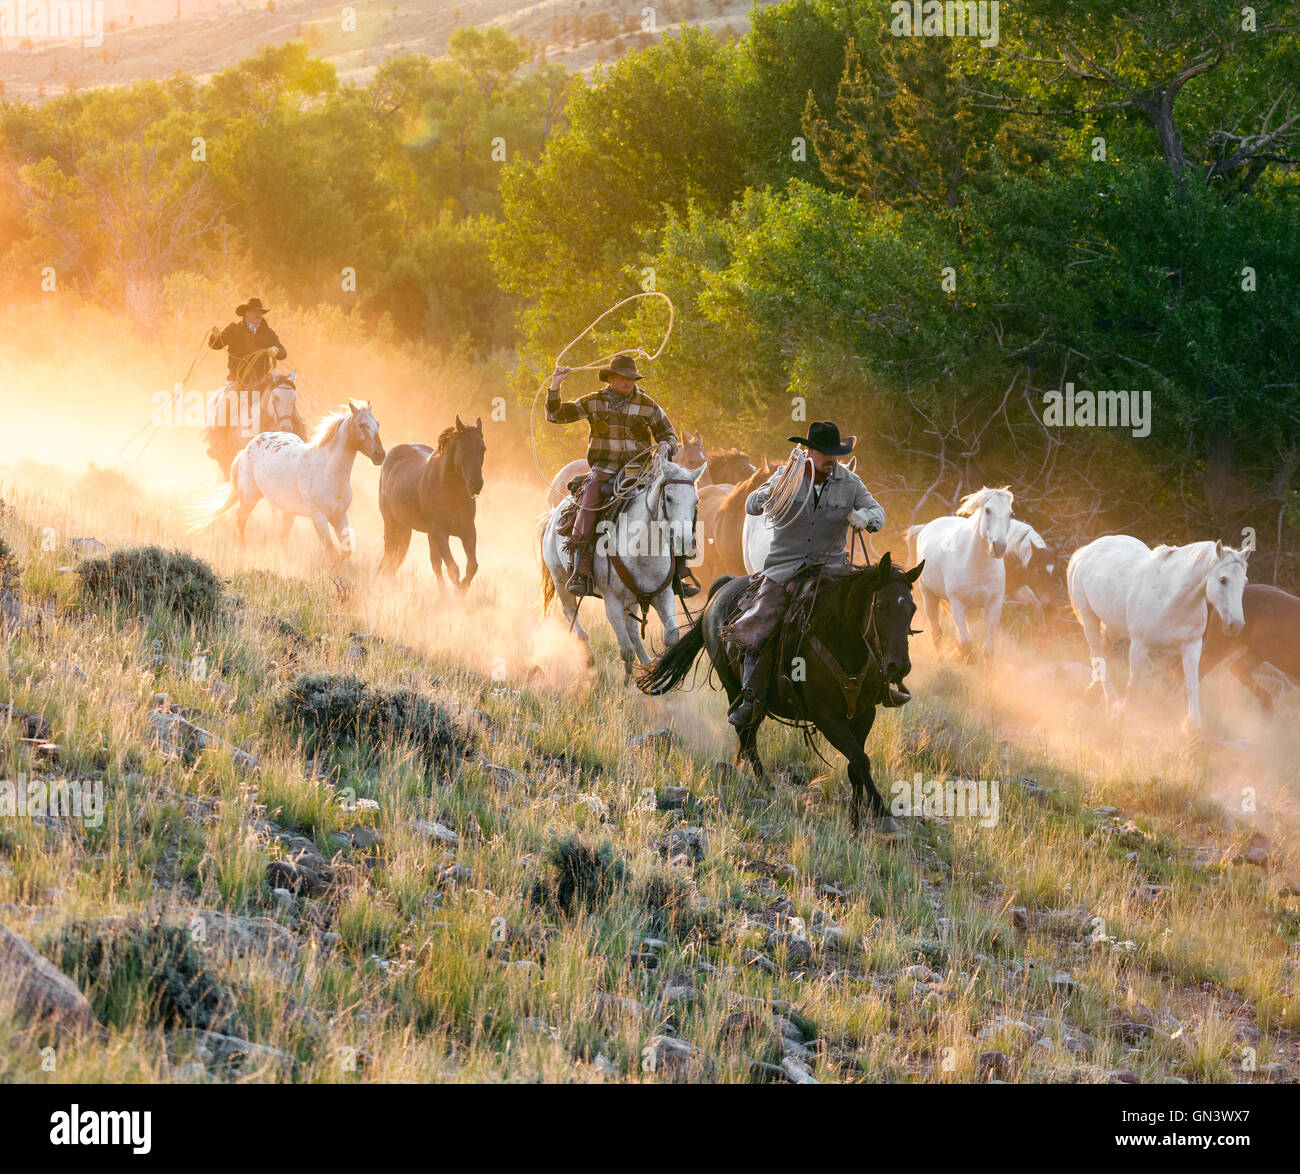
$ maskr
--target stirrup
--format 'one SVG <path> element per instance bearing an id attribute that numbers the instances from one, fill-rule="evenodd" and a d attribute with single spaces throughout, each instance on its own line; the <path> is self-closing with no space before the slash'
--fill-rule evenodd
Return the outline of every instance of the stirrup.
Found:
<path id="1" fill-rule="evenodd" d="M 575 596 L 593 596 L 598 595 L 591 573 L 575 572 L 566 583 L 566 591 Z"/>

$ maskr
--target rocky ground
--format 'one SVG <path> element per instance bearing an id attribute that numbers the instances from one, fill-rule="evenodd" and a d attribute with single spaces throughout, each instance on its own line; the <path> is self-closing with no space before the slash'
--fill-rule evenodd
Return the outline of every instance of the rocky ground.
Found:
<path id="1" fill-rule="evenodd" d="M 1105 734 L 1034 730 L 987 703 L 988 683 L 975 669 L 931 668 L 918 675 L 915 703 L 883 719 L 871 746 L 878 777 L 1001 779 L 997 824 L 937 816 L 907 819 L 897 834 L 851 832 L 843 770 L 827 771 L 791 731 L 771 732 L 762 746 L 782 778 L 766 790 L 735 770 L 690 711 L 721 727 L 719 699 L 704 692 L 667 704 L 628 694 L 603 642 L 604 669 L 576 684 L 490 674 L 412 628 L 413 607 L 430 608 L 423 580 L 403 579 L 386 609 L 364 601 L 355 576 L 249 569 L 224 537 L 199 542 L 177 615 L 175 581 L 124 595 L 134 563 L 108 554 L 185 541 L 171 523 L 136 499 L 92 509 L 83 498 L 11 493 L 0 524 L 7 551 L 0 658 L 0 778 L 101 788 L 100 822 L 51 811 L 0 815 L 0 1079 L 218 1081 L 1284 1082 L 1300 1071 L 1294 799 L 1267 786 L 1271 764 L 1246 761 L 1261 800 L 1253 814 L 1230 810 L 1241 754 L 1153 732 L 1141 749 Z M 446 608 L 500 607 L 504 580 Z M 1295 699 L 1282 699 L 1295 738 Z"/>

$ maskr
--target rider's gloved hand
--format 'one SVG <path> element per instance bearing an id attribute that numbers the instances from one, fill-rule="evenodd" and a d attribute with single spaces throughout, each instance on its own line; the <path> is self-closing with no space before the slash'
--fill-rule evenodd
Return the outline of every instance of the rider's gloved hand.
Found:
<path id="1" fill-rule="evenodd" d="M 878 511 L 871 511 L 856 509 L 849 514 L 847 520 L 850 525 L 859 530 L 865 530 L 871 533 L 879 532 L 883 523 L 883 518 L 879 516 Z"/>
<path id="2" fill-rule="evenodd" d="M 221 331 L 216 327 L 211 327 L 208 340 L 210 347 L 217 347 L 221 342 L 222 338 Z"/>
<path id="3" fill-rule="evenodd" d="M 551 377 L 551 388 L 554 390 L 559 390 L 560 386 L 570 373 L 571 368 L 565 366 L 557 365 L 554 370 Z"/>
<path id="4" fill-rule="evenodd" d="M 274 357 L 278 360 L 284 360 L 287 356 L 287 351 L 281 346 L 276 346 L 273 350 Z"/>

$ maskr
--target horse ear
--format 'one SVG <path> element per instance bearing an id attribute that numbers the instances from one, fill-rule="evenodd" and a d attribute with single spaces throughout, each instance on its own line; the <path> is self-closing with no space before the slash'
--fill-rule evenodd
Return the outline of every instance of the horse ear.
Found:
<path id="1" fill-rule="evenodd" d="M 925 565 L 925 561 L 924 559 L 909 571 L 904 574 L 906 579 L 909 583 L 913 583 L 920 577 Z"/>
<path id="2" fill-rule="evenodd" d="M 360 406 L 357 401 L 349 397 L 348 402 L 350 410 L 355 413 L 359 410 Z"/>
<path id="3" fill-rule="evenodd" d="M 1216 540 L 1215 552 L 1216 558 L 1221 558 L 1223 554 L 1223 545 L 1221 540 Z"/>
<path id="4" fill-rule="evenodd" d="M 691 474 L 691 478 L 692 482 L 698 481 L 698 480 L 708 468 L 707 464 L 705 464 Z"/>
<path id="5" fill-rule="evenodd" d="M 480 415 L 476 420 L 475 428 L 481 432 L 482 430 L 482 421 Z"/>
<path id="6" fill-rule="evenodd" d="M 457 431 L 464 431 L 465 427 L 458 414 L 457 414 L 455 418 L 455 423 Z"/>
<path id="7" fill-rule="evenodd" d="M 891 553 L 887 550 L 882 557 L 877 565 L 882 574 L 888 574 L 892 568 L 892 562 Z"/>

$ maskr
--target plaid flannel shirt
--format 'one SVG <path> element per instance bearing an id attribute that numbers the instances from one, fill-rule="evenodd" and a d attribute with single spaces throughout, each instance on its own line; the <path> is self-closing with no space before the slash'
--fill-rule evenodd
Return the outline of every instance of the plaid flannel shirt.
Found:
<path id="1" fill-rule="evenodd" d="M 606 386 L 575 401 L 562 401 L 558 390 L 548 387 L 545 418 L 552 423 L 571 423 L 586 419 L 591 427 L 586 459 L 591 467 L 616 472 L 635 455 L 653 443 L 667 442 L 673 454 L 679 445 L 676 434 L 662 408 L 638 388 L 625 397 Z"/>

